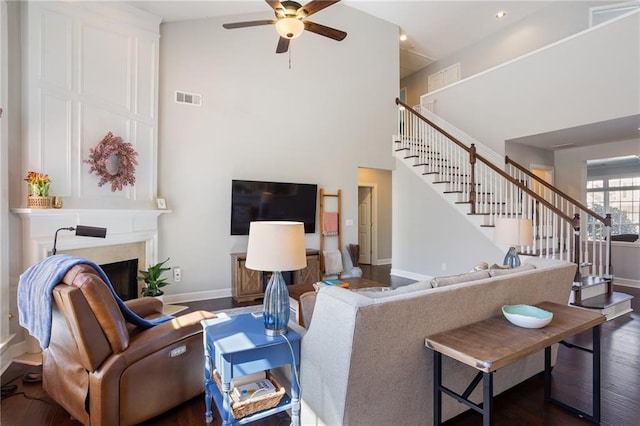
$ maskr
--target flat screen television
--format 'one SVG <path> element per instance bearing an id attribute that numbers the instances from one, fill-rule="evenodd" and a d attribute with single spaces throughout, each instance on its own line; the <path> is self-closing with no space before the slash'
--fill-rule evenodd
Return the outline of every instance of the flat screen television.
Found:
<path id="1" fill-rule="evenodd" d="M 286 220 L 304 222 L 305 233 L 315 233 L 317 194 L 317 184 L 309 184 L 236 180 L 232 180 L 231 219 L 231 235 L 249 235 L 249 222 L 264 220 Z"/>

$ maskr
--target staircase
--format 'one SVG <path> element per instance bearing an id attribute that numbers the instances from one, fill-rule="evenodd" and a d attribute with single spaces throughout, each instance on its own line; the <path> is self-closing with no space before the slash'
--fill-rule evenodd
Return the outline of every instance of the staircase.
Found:
<path id="1" fill-rule="evenodd" d="M 578 265 L 569 302 L 576 307 L 600 311 L 610 319 L 631 312 L 631 296 L 612 290 L 614 278 L 611 268 L 610 232 L 611 214 L 602 217 L 571 197 L 531 173 L 525 168 L 507 157 L 503 158 L 425 108 L 411 107 L 396 99 L 398 107 L 398 131 L 394 139 L 396 155 L 461 212 L 480 227 L 487 238 L 492 239 L 496 218 L 518 218 L 530 220 L 533 227 L 533 245 L 518 247 L 519 254 L 572 261 Z"/>

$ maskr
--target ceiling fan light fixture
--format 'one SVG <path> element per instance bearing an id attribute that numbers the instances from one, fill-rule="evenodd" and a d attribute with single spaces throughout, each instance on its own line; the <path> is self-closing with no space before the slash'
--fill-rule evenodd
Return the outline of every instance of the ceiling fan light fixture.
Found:
<path id="1" fill-rule="evenodd" d="M 301 35 L 305 28 L 304 24 L 300 19 L 294 18 L 289 17 L 278 20 L 275 25 L 277 31 L 280 36 L 288 39 L 292 39 L 296 38 Z"/>

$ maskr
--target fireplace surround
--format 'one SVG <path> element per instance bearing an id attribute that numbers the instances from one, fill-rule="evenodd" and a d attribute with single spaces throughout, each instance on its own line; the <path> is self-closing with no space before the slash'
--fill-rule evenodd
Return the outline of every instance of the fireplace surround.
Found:
<path id="1" fill-rule="evenodd" d="M 76 236 L 71 234 L 59 235 L 57 243 L 57 252 L 85 257 L 100 265 L 127 261 L 135 259 L 140 270 L 146 265 L 156 263 L 158 258 L 158 219 L 161 214 L 167 214 L 169 210 L 97 209 L 38 209 L 18 208 L 11 211 L 22 218 L 23 252 L 23 270 L 50 255 L 53 247 L 54 234 L 57 228 L 81 224 L 108 228 L 106 238 L 88 238 Z M 139 294 L 139 287 L 135 294 Z"/>

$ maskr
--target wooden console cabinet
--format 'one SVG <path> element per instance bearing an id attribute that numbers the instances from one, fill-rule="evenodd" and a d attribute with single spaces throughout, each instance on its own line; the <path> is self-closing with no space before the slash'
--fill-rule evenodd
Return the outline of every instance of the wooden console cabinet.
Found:
<path id="1" fill-rule="evenodd" d="M 263 282 L 263 272 L 249 269 L 245 267 L 246 259 L 246 253 L 231 253 L 232 280 L 232 295 L 235 301 L 240 302 L 252 301 L 258 299 L 263 298 L 264 293 Z M 320 257 L 319 250 L 311 249 L 306 249 L 307 261 L 307 267 L 297 271 L 293 271 L 291 284 L 299 284 L 312 283 L 320 280 Z"/>

